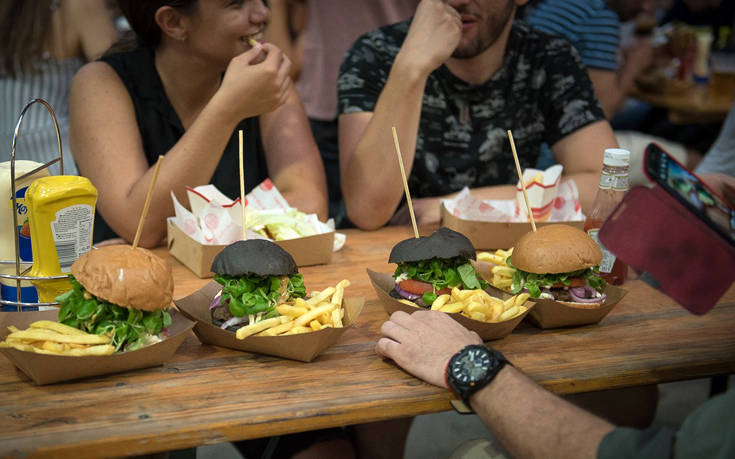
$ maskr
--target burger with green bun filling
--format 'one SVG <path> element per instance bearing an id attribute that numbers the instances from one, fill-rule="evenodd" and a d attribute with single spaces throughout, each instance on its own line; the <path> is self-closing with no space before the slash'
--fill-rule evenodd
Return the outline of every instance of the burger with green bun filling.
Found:
<path id="1" fill-rule="evenodd" d="M 302 275 L 298 273 L 298 268 L 290 254 L 271 241 L 259 239 L 238 241 L 225 247 L 214 259 L 210 270 L 215 273 L 214 280 L 223 286 L 221 291 L 215 296 L 210 305 L 212 323 L 223 329 L 234 331 L 245 325 L 278 316 L 276 306 L 293 298 L 304 298 L 306 294 Z"/>
<path id="2" fill-rule="evenodd" d="M 469 239 L 460 233 L 447 228 L 442 227 L 427 237 L 412 238 L 401 241 L 393 247 L 389 257 L 389 262 L 399 264 L 393 275 L 395 279 L 395 287 L 390 293 L 393 298 L 410 300 L 422 307 L 429 307 L 439 295 L 450 292 L 452 288 L 467 289 L 484 289 L 488 287 L 487 282 L 478 275 L 470 261 L 476 259 L 476 252 Z"/>
<path id="3" fill-rule="evenodd" d="M 526 290 L 532 298 L 538 298 L 585 304 L 593 306 L 601 304 L 607 298 L 603 292 L 606 283 L 599 275 L 598 267 L 602 259 L 602 252 L 593 239 L 582 230 L 568 225 L 555 224 L 541 227 L 536 231 L 528 232 L 519 240 L 507 262 L 515 270 L 511 287 L 511 293 L 515 294 Z"/>

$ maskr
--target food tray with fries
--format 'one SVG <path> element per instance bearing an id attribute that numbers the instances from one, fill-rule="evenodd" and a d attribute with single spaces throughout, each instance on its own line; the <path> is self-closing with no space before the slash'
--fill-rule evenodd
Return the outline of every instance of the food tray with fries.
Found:
<path id="1" fill-rule="evenodd" d="M 595 324 L 601 321 L 627 293 L 624 289 L 608 284 L 602 292 L 607 296 L 601 304 L 590 305 L 542 298 L 534 299 L 536 306 L 529 312 L 528 320 L 541 329 L 545 329 Z M 478 272 L 490 285 L 490 290 L 498 294 L 509 294 L 515 269 L 507 264 L 507 259 L 512 253 L 512 249 L 508 250 L 499 249 L 493 252 L 479 252 L 475 265 Z"/>
<path id="2" fill-rule="evenodd" d="M 220 328 L 212 323 L 209 307 L 215 297 L 222 288 L 220 284 L 212 282 L 193 294 L 174 302 L 181 312 L 195 321 L 194 332 L 202 343 L 215 345 L 250 352 L 271 355 L 309 363 L 327 348 L 337 342 L 346 329 L 353 324 L 361 312 L 364 304 L 364 299 L 344 297 L 344 289 L 350 282 L 342 281 L 334 287 L 329 287 L 319 292 L 313 292 L 310 299 L 297 299 L 292 303 L 276 305 L 279 316 L 244 326 L 233 332 Z"/>
<path id="3" fill-rule="evenodd" d="M 182 314 L 171 311 L 172 322 L 167 331 L 165 339 L 138 350 L 114 354 L 114 348 L 106 341 L 107 337 L 84 332 L 57 322 L 58 314 L 56 310 L 25 312 L 0 312 L 0 352 L 37 384 L 41 385 L 150 367 L 160 365 L 171 358 L 194 324 Z"/>
<path id="4" fill-rule="evenodd" d="M 500 339 L 510 334 L 529 312 L 534 309 L 535 303 L 528 300 L 528 295 L 511 295 L 504 292 L 497 291 L 497 296 L 493 296 L 482 290 L 461 290 L 453 289 L 452 293 L 438 296 L 431 308 L 447 313 L 465 327 L 477 333 L 485 341 Z M 367 273 L 376 292 L 383 305 L 385 311 L 389 314 L 399 310 L 409 313 L 415 312 L 418 306 L 404 302 L 392 297 L 389 293 L 395 285 L 395 280 L 390 274 L 374 272 L 368 269 Z"/>

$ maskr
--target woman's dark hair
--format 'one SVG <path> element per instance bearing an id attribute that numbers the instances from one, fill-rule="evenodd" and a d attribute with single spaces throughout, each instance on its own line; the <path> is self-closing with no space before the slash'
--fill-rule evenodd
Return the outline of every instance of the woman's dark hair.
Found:
<path id="1" fill-rule="evenodd" d="M 1 0 L 0 5 L 0 75 L 5 75 L 16 78 L 19 73 L 31 73 L 35 71 L 34 65 L 41 57 L 48 40 L 51 27 L 52 4 L 51 0 L 38 0 L 34 1 L 22 0 Z"/>
<path id="2" fill-rule="evenodd" d="M 158 9 L 163 6 L 170 6 L 186 14 L 196 11 L 198 7 L 198 0 L 117 0 L 118 6 L 136 35 L 140 45 L 154 48 L 161 42 L 161 30 L 155 20 L 155 14 Z"/>

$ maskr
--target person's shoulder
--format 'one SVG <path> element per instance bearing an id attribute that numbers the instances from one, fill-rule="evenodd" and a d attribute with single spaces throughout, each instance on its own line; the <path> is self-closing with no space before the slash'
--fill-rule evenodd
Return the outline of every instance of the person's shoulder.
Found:
<path id="1" fill-rule="evenodd" d="M 73 93 L 83 92 L 84 93 L 94 95 L 109 88 L 116 87 L 122 83 L 119 75 L 111 66 L 104 62 L 100 61 L 93 61 L 82 66 L 75 74 L 72 81 L 71 89 Z"/>

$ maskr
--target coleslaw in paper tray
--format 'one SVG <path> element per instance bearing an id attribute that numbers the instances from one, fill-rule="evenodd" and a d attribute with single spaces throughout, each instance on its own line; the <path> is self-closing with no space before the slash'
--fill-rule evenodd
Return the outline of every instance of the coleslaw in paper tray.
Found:
<path id="1" fill-rule="evenodd" d="M 226 245 L 241 239 L 241 219 L 240 198 L 232 200 L 223 194 L 213 185 L 206 185 L 193 188 L 187 186 L 187 193 L 191 207 L 191 212 L 178 202 L 173 192 L 171 193 L 176 215 L 172 222 L 181 230 L 199 243 L 207 245 Z M 306 214 L 290 206 L 270 180 L 266 179 L 245 196 L 245 212 L 248 238 L 259 238 L 280 241 L 300 238 L 334 231 L 334 223 L 332 218 L 325 223 L 320 221 L 315 214 Z M 344 246 L 346 236 L 341 233 L 335 233 L 333 250 L 337 251 Z"/>

